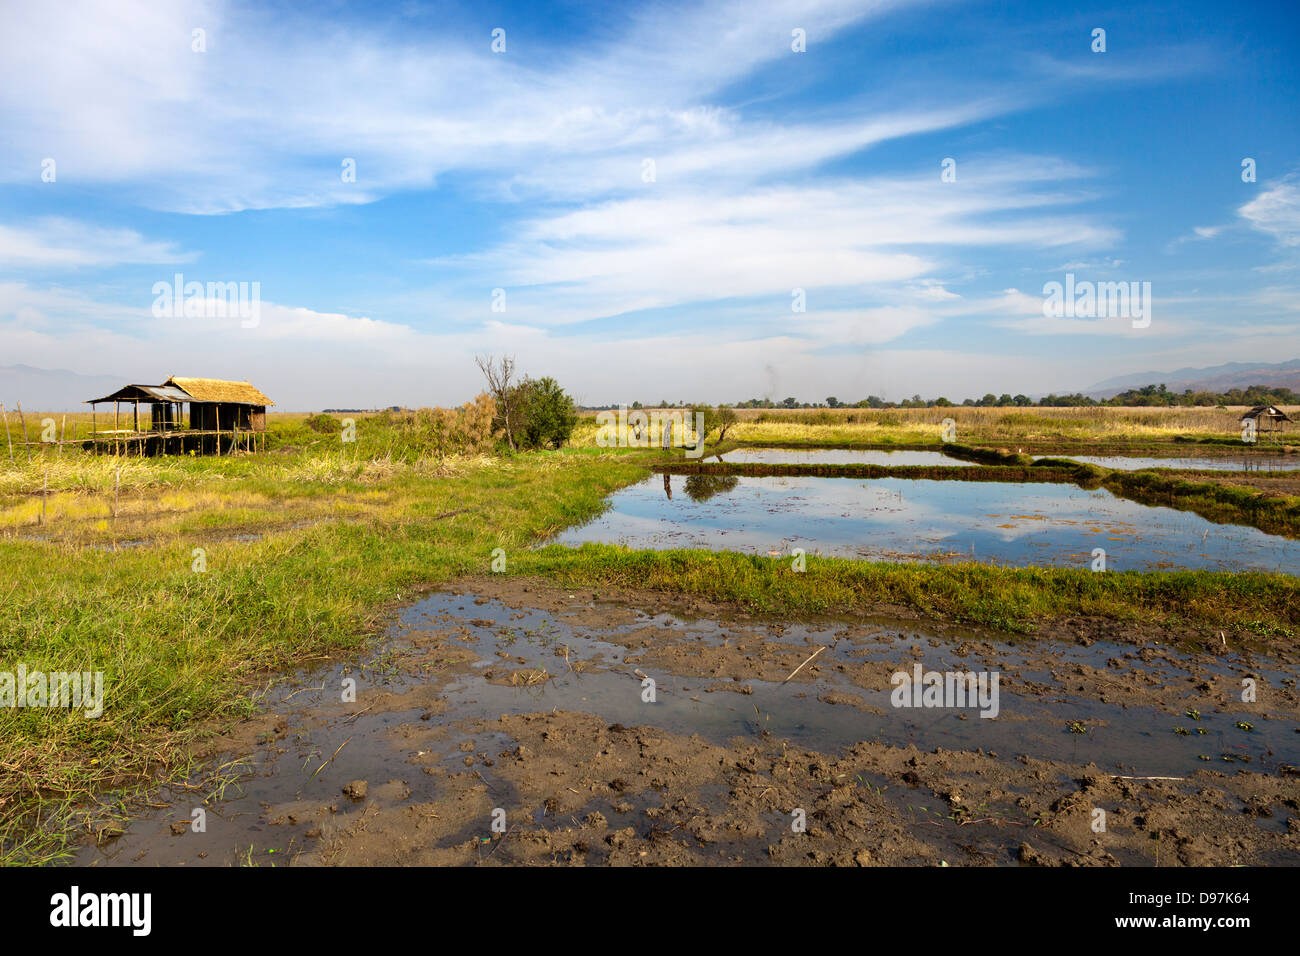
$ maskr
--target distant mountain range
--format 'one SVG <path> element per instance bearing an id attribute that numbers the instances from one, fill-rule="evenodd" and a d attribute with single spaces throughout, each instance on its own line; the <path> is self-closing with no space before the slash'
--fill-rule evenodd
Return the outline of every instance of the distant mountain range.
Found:
<path id="1" fill-rule="evenodd" d="M 51 370 L 22 365 L 0 366 L 0 400 L 8 411 L 14 411 L 20 401 L 25 412 L 89 411 L 83 403 L 87 400 L 111 393 L 127 383 L 126 378 L 106 375 L 88 376 L 66 370 Z"/>
<path id="2" fill-rule="evenodd" d="M 1099 382 L 1083 390 L 1084 394 L 1099 399 L 1109 398 L 1128 389 L 1153 384 L 1165 384 L 1170 391 L 1179 392 L 1186 390 L 1222 392 L 1235 388 L 1246 388 L 1252 385 L 1287 388 L 1300 392 L 1300 359 L 1273 364 L 1237 362 L 1202 368 L 1185 368 L 1172 371 L 1152 371 L 1119 376 Z"/>

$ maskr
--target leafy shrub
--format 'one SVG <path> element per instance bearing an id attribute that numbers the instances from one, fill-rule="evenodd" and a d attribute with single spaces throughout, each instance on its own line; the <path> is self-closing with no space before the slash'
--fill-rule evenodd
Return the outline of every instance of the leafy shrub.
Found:
<path id="1" fill-rule="evenodd" d="M 303 420 L 303 424 L 314 432 L 325 434 L 339 434 L 342 429 L 342 421 L 329 414 L 319 413 L 310 415 Z"/>
<path id="2" fill-rule="evenodd" d="M 516 388 L 511 402 L 517 411 L 515 438 L 519 449 L 558 448 L 568 441 L 578 421 L 578 417 L 571 398 L 552 377 L 536 379 L 526 378 Z"/>

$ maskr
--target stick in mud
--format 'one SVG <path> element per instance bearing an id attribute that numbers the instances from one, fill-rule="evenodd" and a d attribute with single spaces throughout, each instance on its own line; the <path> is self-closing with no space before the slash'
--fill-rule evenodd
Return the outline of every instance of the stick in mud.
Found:
<path id="1" fill-rule="evenodd" d="M 802 668 L 816 657 L 820 653 L 825 650 L 827 645 L 822 645 L 800 664 L 782 683 L 786 683 L 794 677 Z"/>
<path id="2" fill-rule="evenodd" d="M 353 738 L 351 737 L 347 738 L 325 762 L 321 764 L 313 774 L 311 779 L 314 779 L 338 754 L 343 748 Z"/>

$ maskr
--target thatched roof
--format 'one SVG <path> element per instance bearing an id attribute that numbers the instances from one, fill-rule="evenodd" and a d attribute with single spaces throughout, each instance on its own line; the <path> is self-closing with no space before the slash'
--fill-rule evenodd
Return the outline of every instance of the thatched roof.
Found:
<path id="1" fill-rule="evenodd" d="M 262 406 L 269 406 L 274 404 L 270 399 L 250 383 L 201 378 L 177 377 L 173 376 L 163 383 L 164 386 L 175 386 L 187 393 L 194 401 L 206 403 L 232 403 Z"/>
<path id="2" fill-rule="evenodd" d="M 188 402 L 191 396 L 176 387 L 152 386 L 134 384 L 126 386 L 104 397 L 86 401 L 85 403 L 92 404 L 111 402 L 156 403 Z"/>
<path id="3" fill-rule="evenodd" d="M 1255 407 L 1243 414 L 1242 421 L 1249 419 L 1258 419 L 1262 417 L 1274 421 L 1294 421 L 1276 406 L 1266 405 L 1262 405 Z"/>

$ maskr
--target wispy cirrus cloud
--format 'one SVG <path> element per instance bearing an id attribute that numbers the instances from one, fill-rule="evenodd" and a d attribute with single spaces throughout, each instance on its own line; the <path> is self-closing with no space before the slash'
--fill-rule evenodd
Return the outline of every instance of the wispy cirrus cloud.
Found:
<path id="1" fill-rule="evenodd" d="M 158 208 L 196 213 L 370 201 L 395 190 L 428 187 L 449 170 L 493 171 L 510 181 L 518 169 L 557 169 L 549 188 L 562 191 L 589 179 L 567 173 L 562 157 L 605 155 L 650 144 L 686 169 L 740 155 L 715 137 L 720 128 L 736 131 L 737 119 L 700 100 L 790 50 L 791 23 L 823 43 L 839 29 L 907 5 L 897 0 L 717 3 L 676 7 L 647 6 L 628 19 L 623 30 L 569 49 L 515 56 L 491 53 L 487 34 L 476 44 L 452 41 L 442 32 L 408 36 L 383 23 L 330 23 L 311 16 L 207 0 L 160 5 L 139 0 L 87 1 L 69 6 L 23 5 L 6 11 L 6 30 L 0 36 L 0 104 L 13 148 L 0 164 L 0 178 L 14 182 L 34 179 L 41 156 L 56 159 L 61 180 L 126 183 L 140 202 Z M 835 129 L 817 131 L 825 156 L 890 133 L 868 125 L 850 135 Z M 357 162 L 356 183 L 342 182 L 339 168 L 346 157 Z M 204 53 L 191 49 L 195 29 L 203 30 Z"/>
<path id="2" fill-rule="evenodd" d="M 197 258 L 197 253 L 180 251 L 173 242 L 146 239 L 133 229 L 107 228 L 58 217 L 44 217 L 24 226 L 0 226 L 0 270 L 29 269 L 65 269 L 81 267 L 190 262 Z"/>
<path id="3" fill-rule="evenodd" d="M 1250 227 L 1271 237 L 1282 247 L 1300 247 L 1300 174 L 1293 173 L 1262 190 L 1257 197 L 1240 207 L 1238 214 Z"/>
<path id="4" fill-rule="evenodd" d="M 1095 192 L 1084 184 L 1090 171 L 1064 162 L 1036 157 L 1018 157 L 965 164 L 959 183 L 943 183 L 938 175 L 842 180 L 717 192 L 657 184 L 640 197 L 612 200 L 521 223 L 513 238 L 481 253 L 437 259 L 429 264 L 478 277 L 479 286 L 507 288 L 510 313 L 533 325 L 569 324 L 625 313 L 739 299 L 770 299 L 768 308 L 788 306 L 793 288 L 863 294 L 861 309 L 892 304 L 876 301 L 890 285 L 920 283 L 934 299 L 956 251 L 979 247 L 1096 248 L 1115 242 L 1120 232 L 1080 208 Z M 472 316 L 479 306 L 468 303 L 464 314 Z"/>

